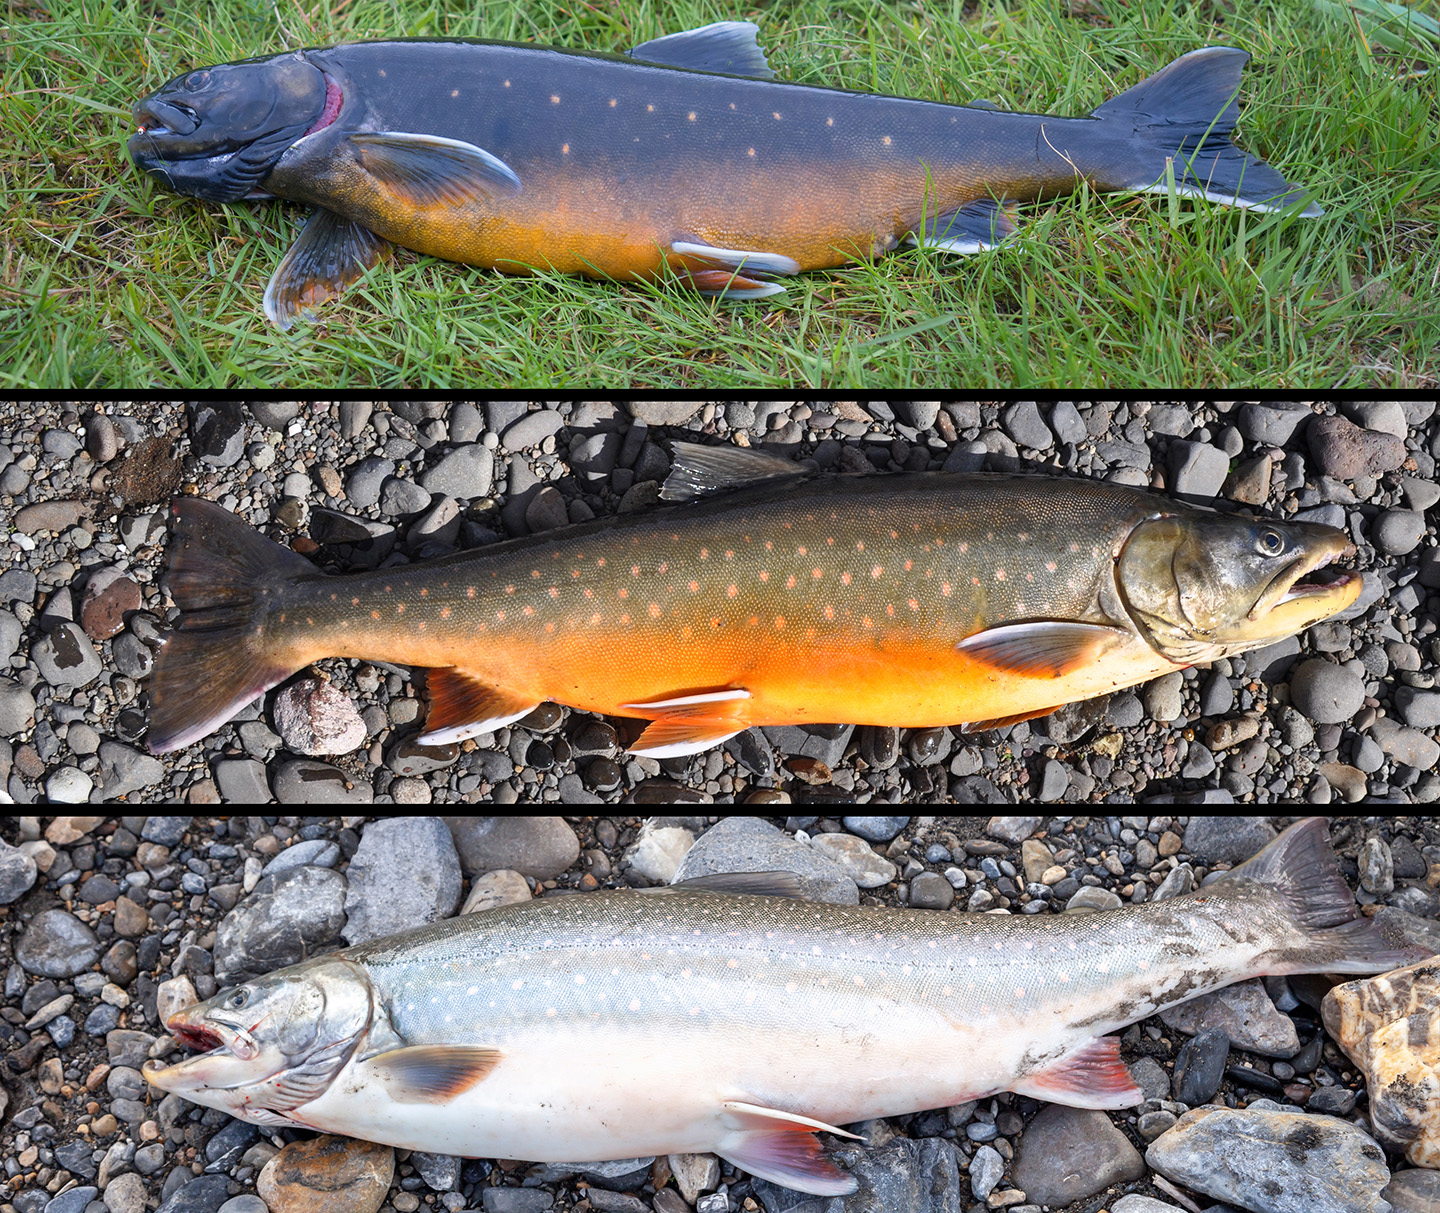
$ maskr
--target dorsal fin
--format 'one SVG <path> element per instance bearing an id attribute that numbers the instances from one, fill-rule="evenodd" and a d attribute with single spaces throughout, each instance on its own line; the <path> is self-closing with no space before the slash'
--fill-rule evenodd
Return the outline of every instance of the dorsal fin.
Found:
<path id="1" fill-rule="evenodd" d="M 809 470 L 786 459 L 760 451 L 726 446 L 715 447 L 675 440 L 671 444 L 674 457 L 672 469 L 660 493 L 662 500 L 681 501 L 732 490 L 767 480 L 808 475 Z"/>
<path id="2" fill-rule="evenodd" d="M 753 22 L 725 21 L 669 35 L 639 44 L 628 53 L 633 58 L 656 64 L 689 70 L 713 72 L 771 80 L 775 75 L 757 41 L 758 28 Z"/>

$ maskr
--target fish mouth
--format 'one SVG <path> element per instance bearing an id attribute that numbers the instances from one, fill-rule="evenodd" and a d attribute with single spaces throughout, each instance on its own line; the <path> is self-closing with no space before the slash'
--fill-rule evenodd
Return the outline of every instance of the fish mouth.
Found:
<path id="1" fill-rule="evenodd" d="M 133 111 L 137 127 L 137 134 L 149 135 L 153 138 L 169 136 L 185 136 L 193 133 L 199 125 L 198 117 L 191 108 L 151 97 L 138 103 Z"/>
<path id="2" fill-rule="evenodd" d="M 1278 608 L 1294 602 L 1315 599 L 1334 600 L 1349 594 L 1351 600 L 1358 596 L 1362 575 L 1352 570 L 1329 570 L 1335 575 L 1327 579 L 1320 573 L 1336 559 L 1354 554 L 1356 549 L 1349 539 L 1338 535 L 1333 541 L 1306 552 L 1280 572 L 1263 591 L 1247 615 L 1250 620 L 1256 621 Z"/>
<path id="3" fill-rule="evenodd" d="M 191 1018 L 192 1008 L 175 1013 L 167 1022 L 166 1030 L 188 1048 L 201 1055 L 227 1051 L 238 1059 L 245 1061 L 254 1059 L 260 1052 L 260 1047 L 249 1030 L 235 1023 L 210 1015 L 203 1018 Z"/>

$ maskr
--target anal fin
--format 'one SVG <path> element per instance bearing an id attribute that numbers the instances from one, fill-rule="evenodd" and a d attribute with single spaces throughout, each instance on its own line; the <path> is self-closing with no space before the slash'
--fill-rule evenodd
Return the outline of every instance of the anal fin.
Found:
<path id="1" fill-rule="evenodd" d="M 311 319 L 308 309 L 340 294 L 376 264 L 389 246 L 387 242 L 363 226 L 323 208 L 316 207 L 299 237 L 280 263 L 267 286 L 263 301 L 264 315 L 282 330 L 290 328 L 297 317 Z"/>
<path id="2" fill-rule="evenodd" d="M 951 727 L 962 732 L 981 732 L 1002 729 L 1021 722 L 1048 715 L 1054 711 L 1054 706 L 1006 716 L 958 724 Z"/>
<path id="3" fill-rule="evenodd" d="M 715 1149 L 716 1153 L 754 1175 L 803 1192 L 824 1196 L 845 1195 L 857 1190 L 858 1180 L 828 1160 L 814 1132 L 823 1131 L 862 1141 L 855 1135 L 817 1120 L 748 1103 L 730 1101 L 723 1105 L 726 1123 L 735 1127 Z"/>
<path id="4" fill-rule="evenodd" d="M 411 1104 L 442 1104 L 448 1102 L 485 1078 L 504 1057 L 498 1050 L 476 1046 L 411 1046 L 381 1053 L 364 1061 L 360 1069 L 368 1070 L 396 1102 Z"/>
<path id="5" fill-rule="evenodd" d="M 1120 1037 L 1110 1035 L 1097 1038 L 1078 1051 L 1010 1085 L 1011 1091 L 1041 1100 L 1079 1108 L 1111 1110 L 1135 1106 L 1143 1102 L 1145 1096 L 1120 1058 Z"/>
<path id="6" fill-rule="evenodd" d="M 621 710 L 649 717 L 651 722 L 627 752 L 637 756 L 656 758 L 680 757 L 700 752 L 722 743 L 749 726 L 744 706 L 751 694 L 743 688 L 728 688 L 719 690 L 684 694 L 653 701 L 621 704 Z"/>
<path id="7" fill-rule="evenodd" d="M 425 730 L 417 740 L 424 745 L 441 745 L 488 733 L 513 722 L 533 711 L 540 701 L 528 696 L 489 684 L 468 671 L 457 667 L 439 667 L 428 670 L 427 683 L 430 703 Z"/>

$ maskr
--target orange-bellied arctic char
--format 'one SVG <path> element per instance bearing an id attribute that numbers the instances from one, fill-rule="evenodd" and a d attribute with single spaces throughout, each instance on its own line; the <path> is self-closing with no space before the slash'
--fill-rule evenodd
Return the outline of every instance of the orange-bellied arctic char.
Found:
<path id="1" fill-rule="evenodd" d="M 964 254 L 987 250 L 1014 230 L 1003 204 L 1065 194 L 1084 182 L 1109 191 L 1176 192 L 1271 211 L 1299 203 L 1302 191 L 1230 142 L 1245 51 L 1217 46 L 1192 51 L 1083 118 L 1062 118 L 799 85 L 774 80 L 750 22 L 725 22 L 643 43 L 624 55 L 472 40 L 387 40 L 299 51 L 189 72 L 139 103 L 129 149 L 136 164 L 171 189 L 214 201 L 275 196 L 311 203 L 315 213 L 265 291 L 265 314 L 284 328 L 309 306 L 342 291 L 375 263 L 389 241 L 423 253 L 518 274 L 541 268 L 615 279 L 655 279 L 671 271 L 703 293 L 745 300 L 783 291 L 775 277 L 877 255 L 906 239 Z"/>
<path id="2" fill-rule="evenodd" d="M 590 711 L 650 720 L 632 752 L 657 757 L 697 753 L 753 725 L 841 722 L 902 726 L 992 726 L 1273 642 L 1344 609 L 1360 594 L 1361 576 L 1344 572 L 1328 583 L 1300 580 L 1351 547 L 1344 532 L 1313 524 L 1287 524 L 1218 515 L 1122 486 L 1081 479 L 931 474 L 822 478 L 801 482 L 794 463 L 755 452 L 675 443 L 676 462 L 663 494 L 681 505 L 601 520 L 407 567 L 331 577 L 207 501 L 175 499 L 168 587 L 182 614 L 157 658 L 150 686 L 150 749 L 159 753 L 198 741 L 268 689 L 319 657 L 342 656 L 429 667 L 430 710 L 422 740 L 438 744 L 490 732 L 552 700 Z M 710 500 L 684 501 L 747 478 L 754 483 Z"/>

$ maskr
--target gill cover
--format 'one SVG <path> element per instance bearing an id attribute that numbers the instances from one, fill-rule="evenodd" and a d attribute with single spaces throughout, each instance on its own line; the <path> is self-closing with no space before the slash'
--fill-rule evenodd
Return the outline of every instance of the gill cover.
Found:
<path id="1" fill-rule="evenodd" d="M 235 201 L 248 195 L 266 177 L 283 152 L 316 126 L 339 99 L 323 72 L 305 59 L 303 51 L 194 70 L 171 81 L 135 106 L 137 130 L 128 140 L 128 149 L 136 165 L 171 190 L 212 201 Z"/>
<path id="2" fill-rule="evenodd" d="M 1135 528 L 1116 561 L 1116 584 L 1147 642 L 1177 663 L 1191 664 L 1258 647 L 1296 632 L 1346 607 L 1359 594 L 1359 575 L 1342 573 L 1332 583 L 1300 585 L 1300 578 L 1343 553 L 1350 545 L 1345 533 L 1318 524 L 1280 523 L 1187 511 L 1148 519 Z"/>

